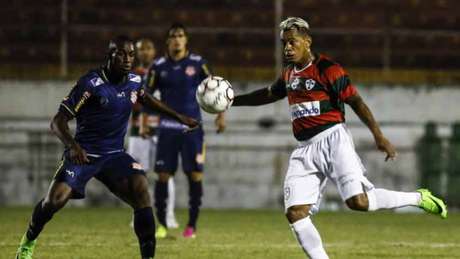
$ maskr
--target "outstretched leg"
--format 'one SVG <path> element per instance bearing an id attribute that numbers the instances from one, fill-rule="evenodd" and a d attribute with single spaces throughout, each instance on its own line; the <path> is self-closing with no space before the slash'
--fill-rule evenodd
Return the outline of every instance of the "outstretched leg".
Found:
<path id="1" fill-rule="evenodd" d="M 416 192 L 401 192 L 388 190 L 379 188 L 375 188 L 363 193 L 351 197 L 346 200 L 346 204 L 350 209 L 362 211 L 374 211 L 382 209 L 393 209 L 410 206 L 420 207 L 429 213 L 438 214 L 443 218 L 447 218 L 447 208 L 443 201 L 433 195 L 427 190 L 421 189 Z"/>
<path id="2" fill-rule="evenodd" d="M 17 259 L 31 259 L 36 242 L 36 240 L 43 229 L 46 223 L 50 221 L 55 213 L 65 206 L 65 205 L 72 195 L 72 188 L 63 182 L 57 182 L 53 180 L 45 198 L 39 201 L 35 207 L 26 233 L 23 237 L 16 256 Z"/>

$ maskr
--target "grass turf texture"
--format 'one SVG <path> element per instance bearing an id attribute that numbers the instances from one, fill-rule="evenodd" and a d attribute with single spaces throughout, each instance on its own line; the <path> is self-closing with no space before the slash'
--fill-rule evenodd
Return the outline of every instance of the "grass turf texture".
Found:
<path id="1" fill-rule="evenodd" d="M 313 218 L 314 222 L 321 234 L 330 258 L 405 258 L 460 258 L 460 214 L 450 214 L 446 221 L 430 215 L 418 214 L 375 213 L 370 214 L 347 212 L 322 212 Z M 170 231 L 171 237 L 157 242 L 157 258 L 175 259 L 254 258 L 305 258 L 287 224 L 281 211 L 265 210 L 204 210 L 200 217 L 197 239 L 186 240 L 181 237 L 182 228 Z M 133 230 L 127 225 L 131 219 L 130 209 L 122 208 L 66 208 L 55 216 L 45 229 L 38 241 L 34 258 L 40 259 L 63 258 L 139 258 L 138 246 Z M 31 212 L 31 208 L 0 208 L 0 258 L 13 258 L 20 239 L 26 228 Z M 178 210 L 178 218 L 183 227 L 186 217 L 186 210 Z"/>

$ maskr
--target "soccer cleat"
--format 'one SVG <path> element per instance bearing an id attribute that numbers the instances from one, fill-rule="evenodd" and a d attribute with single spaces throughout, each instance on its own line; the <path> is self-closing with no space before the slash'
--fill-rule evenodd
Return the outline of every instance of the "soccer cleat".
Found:
<path id="1" fill-rule="evenodd" d="M 173 216 L 175 215 L 168 215 L 166 219 L 167 227 L 171 229 L 176 229 L 180 226 L 179 225 L 175 217 Z"/>
<path id="2" fill-rule="evenodd" d="M 24 235 L 21 240 L 20 245 L 16 254 L 16 255 L 15 259 L 32 259 L 33 252 L 36 244 L 36 240 L 33 240 L 31 241 L 27 239 L 26 235 Z"/>
<path id="3" fill-rule="evenodd" d="M 438 214 L 442 217 L 440 218 L 446 219 L 448 211 L 447 212 L 447 207 L 443 200 L 434 196 L 429 190 L 425 189 L 421 189 L 417 190 L 421 195 L 421 201 L 419 205 L 419 207 L 426 211 L 426 212 L 434 214 Z"/>
<path id="4" fill-rule="evenodd" d="M 156 238 L 159 239 L 163 239 L 167 237 L 168 233 L 167 233 L 168 231 L 166 227 L 160 224 L 157 229 L 155 235 Z"/>
<path id="5" fill-rule="evenodd" d="M 193 227 L 189 226 L 187 226 L 184 231 L 183 233 L 183 237 L 186 238 L 194 238 L 196 237 L 195 230 Z"/>

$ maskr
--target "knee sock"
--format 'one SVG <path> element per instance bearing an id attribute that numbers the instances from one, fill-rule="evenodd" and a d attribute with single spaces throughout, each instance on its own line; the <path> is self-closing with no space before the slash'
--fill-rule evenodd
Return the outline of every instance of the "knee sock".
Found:
<path id="1" fill-rule="evenodd" d="M 327 259 L 329 258 L 326 253 L 322 244 L 322 241 L 319 233 L 311 221 L 310 217 L 306 217 L 293 223 L 291 227 L 296 236 L 299 243 L 302 247 L 304 251 L 310 258 L 315 259 Z"/>
<path id="2" fill-rule="evenodd" d="M 203 188 L 202 181 L 193 181 L 190 177 L 188 178 L 189 182 L 189 221 L 187 225 L 192 227 L 196 229 L 196 224 L 198 219 L 200 207 L 202 202 L 203 190 Z"/>
<path id="3" fill-rule="evenodd" d="M 43 229 L 44 225 L 52 219 L 54 212 L 53 210 L 43 208 L 42 203 L 43 203 L 43 199 L 39 202 L 38 202 L 34 209 L 32 216 L 26 235 L 28 240 L 35 240 Z"/>
<path id="4" fill-rule="evenodd" d="M 154 195 L 154 202 L 156 209 L 157 218 L 160 224 L 166 227 L 167 226 L 166 221 L 166 201 L 168 197 L 168 182 L 164 182 L 156 181 Z"/>
<path id="5" fill-rule="evenodd" d="M 374 211 L 380 209 L 391 209 L 409 206 L 419 206 L 421 199 L 421 194 L 417 192 L 402 192 L 392 191 L 384 189 L 373 189 L 367 193 L 369 204 L 368 211 Z"/>
<path id="6" fill-rule="evenodd" d="M 174 179 L 171 177 L 168 181 L 168 190 L 167 209 L 167 213 L 166 213 L 168 217 L 174 217 L 175 198 L 175 186 Z"/>
<path id="7" fill-rule="evenodd" d="M 147 206 L 146 208 L 138 209 L 134 211 L 134 229 L 139 241 L 140 249 L 142 258 L 153 258 L 155 254 L 155 248 L 156 244 L 155 235 L 155 223 L 152 208 Z"/>

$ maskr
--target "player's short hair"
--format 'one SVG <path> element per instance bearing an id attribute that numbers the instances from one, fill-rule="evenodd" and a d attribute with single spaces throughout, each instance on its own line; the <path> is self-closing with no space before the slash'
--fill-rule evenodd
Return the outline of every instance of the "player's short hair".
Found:
<path id="1" fill-rule="evenodd" d="M 279 26 L 280 30 L 280 36 L 281 38 L 284 32 L 292 29 L 296 29 L 299 33 L 303 35 L 308 36 L 310 35 L 310 28 L 308 23 L 303 19 L 299 17 L 288 17 L 288 18 L 281 22 Z"/>
<path id="2" fill-rule="evenodd" d="M 123 35 L 119 35 L 109 41 L 108 52 L 109 55 L 113 53 L 116 49 L 126 43 L 129 43 L 134 44 L 134 41 L 130 38 L 127 36 Z"/>
<path id="3" fill-rule="evenodd" d="M 154 43 L 151 39 L 145 38 L 141 38 L 136 41 L 135 46 L 137 49 L 141 47 L 140 46 L 144 44 L 148 44 L 152 45 L 153 48 L 155 48 L 155 44 Z"/>
<path id="4" fill-rule="evenodd" d="M 186 37 L 188 37 L 188 33 L 185 26 L 183 24 L 176 22 L 175 22 L 168 28 L 166 38 L 169 38 L 173 32 L 177 30 L 182 29 Z"/>

